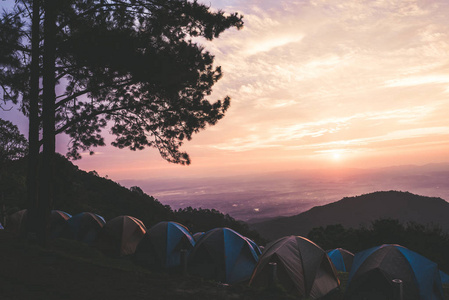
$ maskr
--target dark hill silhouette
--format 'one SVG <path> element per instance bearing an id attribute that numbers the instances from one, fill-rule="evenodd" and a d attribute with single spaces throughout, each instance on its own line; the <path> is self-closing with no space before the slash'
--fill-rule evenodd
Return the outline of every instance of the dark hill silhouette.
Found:
<path id="1" fill-rule="evenodd" d="M 229 215 L 225 215 L 216 210 L 187 208 L 175 211 L 168 205 L 164 205 L 155 198 L 144 193 L 140 188 L 136 186 L 129 189 L 107 178 L 100 177 L 95 171 L 88 172 L 81 170 L 61 155 L 57 155 L 55 171 L 55 194 L 53 208 L 65 211 L 73 215 L 82 212 L 91 212 L 101 215 L 107 220 L 122 215 L 129 215 L 139 219 L 149 228 L 161 221 L 176 221 L 184 224 L 194 231 L 205 231 L 217 227 L 229 227 L 244 235 L 256 240 L 260 243 L 264 242 L 256 232 L 250 231 L 247 224 L 236 220 Z M 1 172 L 5 175 L 0 177 L 0 210 L 3 206 L 7 214 L 27 207 L 26 202 L 26 159 L 11 161 Z"/>
<path id="2" fill-rule="evenodd" d="M 428 197 L 413 194 L 408 192 L 390 191 L 376 192 L 354 197 L 346 197 L 339 201 L 331 203 L 326 205 L 314 207 L 307 211 L 297 215 L 289 217 L 282 217 L 262 222 L 251 224 L 251 228 L 257 230 L 262 236 L 271 240 L 287 235 L 299 235 L 306 236 L 312 228 L 335 224 L 341 224 L 346 227 L 358 227 L 362 225 L 368 226 L 372 221 L 383 218 L 397 219 L 402 222 L 406 222 L 413 221 L 424 225 L 433 224 L 438 224 L 444 231 L 449 231 L 449 203 L 440 198 Z"/>

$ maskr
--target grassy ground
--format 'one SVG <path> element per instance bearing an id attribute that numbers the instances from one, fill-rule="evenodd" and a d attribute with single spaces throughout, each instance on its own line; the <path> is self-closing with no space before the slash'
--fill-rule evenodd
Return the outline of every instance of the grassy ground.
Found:
<path id="1" fill-rule="evenodd" d="M 232 286 L 228 286 L 194 277 L 153 273 L 137 266 L 132 261 L 125 259 L 115 259 L 106 257 L 94 249 L 84 244 L 67 240 L 54 240 L 44 249 L 17 239 L 6 231 L 0 229 L 0 300 L 25 300 L 43 299 L 47 300 L 94 299 L 133 299 L 137 300 L 144 299 L 208 299 L 213 300 L 262 299 L 296 299 L 287 295 L 279 288 L 253 289 L 244 284 Z M 348 273 L 338 273 L 344 291 L 348 277 Z M 449 286 L 445 286 L 446 299 L 449 299 Z M 331 299 L 342 299 L 341 294 L 335 294 Z"/>
<path id="2" fill-rule="evenodd" d="M 66 240 L 54 240 L 44 249 L 17 239 L 4 230 L 0 230 L 0 299 L 4 300 L 39 299 L 51 300 L 90 299 L 162 299 L 166 300 L 175 299 L 278 299 L 289 299 L 282 295 L 282 291 L 274 290 L 256 290 L 244 285 L 229 286 L 189 276 L 173 275 L 154 273 L 134 265 L 132 261 L 125 259 L 115 259 L 106 257 L 94 249 L 78 242 Z"/>

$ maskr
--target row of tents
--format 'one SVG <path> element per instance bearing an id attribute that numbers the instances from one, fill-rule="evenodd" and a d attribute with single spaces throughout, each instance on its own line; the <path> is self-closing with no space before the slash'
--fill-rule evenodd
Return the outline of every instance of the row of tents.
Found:
<path id="1" fill-rule="evenodd" d="M 263 250 L 250 239 L 228 228 L 216 228 L 209 231 L 192 234 L 184 225 L 174 222 L 161 222 L 148 229 L 139 219 L 129 216 L 119 216 L 106 222 L 101 216 L 87 212 L 72 216 L 62 211 L 52 211 L 49 228 L 49 233 L 52 238 L 61 237 L 78 240 L 93 246 L 109 256 L 131 256 L 136 263 L 154 270 L 174 271 L 183 268 L 190 274 L 230 284 L 248 281 L 251 286 L 267 287 L 273 284 L 280 284 L 289 293 L 312 299 L 319 299 L 338 291 L 340 284 L 336 271 L 349 272 L 349 278 L 344 299 L 393 299 L 397 289 L 397 280 L 401 281 L 403 299 L 443 299 L 442 281 L 448 280 L 447 275 L 439 271 L 437 264 L 406 248 L 398 245 L 384 245 L 365 250 L 355 255 L 343 249 L 336 249 L 326 252 L 320 247 L 308 239 L 298 236 L 287 236 L 268 244 Z M 10 215 L 6 228 L 19 234 L 23 233 L 26 222 L 26 210 Z"/>

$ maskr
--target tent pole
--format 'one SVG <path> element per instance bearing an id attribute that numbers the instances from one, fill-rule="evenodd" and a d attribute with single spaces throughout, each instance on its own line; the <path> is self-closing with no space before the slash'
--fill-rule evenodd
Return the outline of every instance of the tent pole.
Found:
<path id="1" fill-rule="evenodd" d="M 180 252 L 180 256 L 182 271 L 182 276 L 186 276 L 187 274 L 187 250 L 185 249 L 181 249 Z"/>
<path id="2" fill-rule="evenodd" d="M 277 263 L 273 262 L 271 262 L 270 261 L 269 266 L 271 273 L 271 284 L 273 285 L 277 284 Z"/>
<path id="3" fill-rule="evenodd" d="M 392 282 L 393 284 L 395 297 L 393 298 L 396 300 L 403 300 L 403 284 L 402 280 L 398 279 L 393 279 Z"/>

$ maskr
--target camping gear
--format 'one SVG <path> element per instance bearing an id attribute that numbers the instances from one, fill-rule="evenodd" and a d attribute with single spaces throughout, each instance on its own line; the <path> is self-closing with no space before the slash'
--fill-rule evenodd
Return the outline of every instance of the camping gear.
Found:
<path id="1" fill-rule="evenodd" d="M 83 212 L 73 216 L 67 220 L 67 225 L 63 235 L 64 237 L 77 240 L 88 244 L 92 246 L 96 239 L 99 232 L 106 222 L 105 222 L 104 218 L 96 214 L 89 212 Z"/>
<path id="2" fill-rule="evenodd" d="M 6 225 L 6 229 L 12 232 L 16 235 L 24 236 L 26 230 L 26 226 L 27 214 L 28 214 L 27 209 L 23 209 L 12 214 L 8 217 Z"/>
<path id="3" fill-rule="evenodd" d="M 189 257 L 188 264 L 188 272 L 191 274 L 229 284 L 245 281 L 249 279 L 258 260 L 258 256 L 251 245 L 246 238 L 233 230 L 228 228 L 215 228 L 205 233 L 203 237 L 197 242 Z"/>
<path id="4" fill-rule="evenodd" d="M 398 292 L 395 288 L 402 286 L 403 299 L 412 300 L 443 300 L 444 298 L 440 276 L 437 264 L 422 256 L 402 246 L 398 245 L 385 244 L 380 246 L 374 247 L 360 252 L 355 255 L 351 271 L 349 275 L 348 283 L 345 295 L 345 299 L 351 300 L 354 299 L 396 299 L 395 296 Z M 402 281 L 401 285 L 394 284 Z"/>
<path id="5" fill-rule="evenodd" d="M 67 224 L 67 220 L 73 217 L 69 214 L 63 211 L 59 210 L 52 210 L 50 216 L 49 237 L 52 239 L 60 237 L 63 233 L 66 228 Z"/>
<path id="6" fill-rule="evenodd" d="M 119 216 L 112 219 L 105 223 L 98 235 L 95 245 L 99 250 L 108 255 L 117 257 L 122 256 L 130 255 L 134 253 L 139 243 L 145 234 L 147 230 L 142 221 L 136 218 L 129 216 Z"/>
<path id="7" fill-rule="evenodd" d="M 344 272 L 350 272 L 352 265 L 354 257 L 354 254 L 344 249 L 340 248 L 335 248 L 337 249 L 329 250 L 328 249 L 327 254 L 331 260 L 335 267 L 337 271 Z"/>
<path id="8" fill-rule="evenodd" d="M 204 234 L 204 232 L 196 232 L 194 235 L 193 233 L 193 237 L 196 243 Z"/>
<path id="9" fill-rule="evenodd" d="M 137 247 L 134 256 L 136 262 L 151 269 L 172 269 L 181 265 L 181 250 L 186 250 L 185 254 L 187 255 L 194 246 L 195 242 L 188 229 L 184 225 L 174 222 L 159 222 L 159 223 L 150 228 L 144 236 Z"/>
<path id="10" fill-rule="evenodd" d="M 250 285 L 254 286 L 265 287 L 275 284 L 279 284 L 289 293 L 310 299 L 318 299 L 335 291 L 339 288 L 339 281 L 336 275 L 336 272 L 329 258 L 323 249 L 311 241 L 301 236 L 286 236 L 275 241 L 267 245 L 251 277 Z"/>

